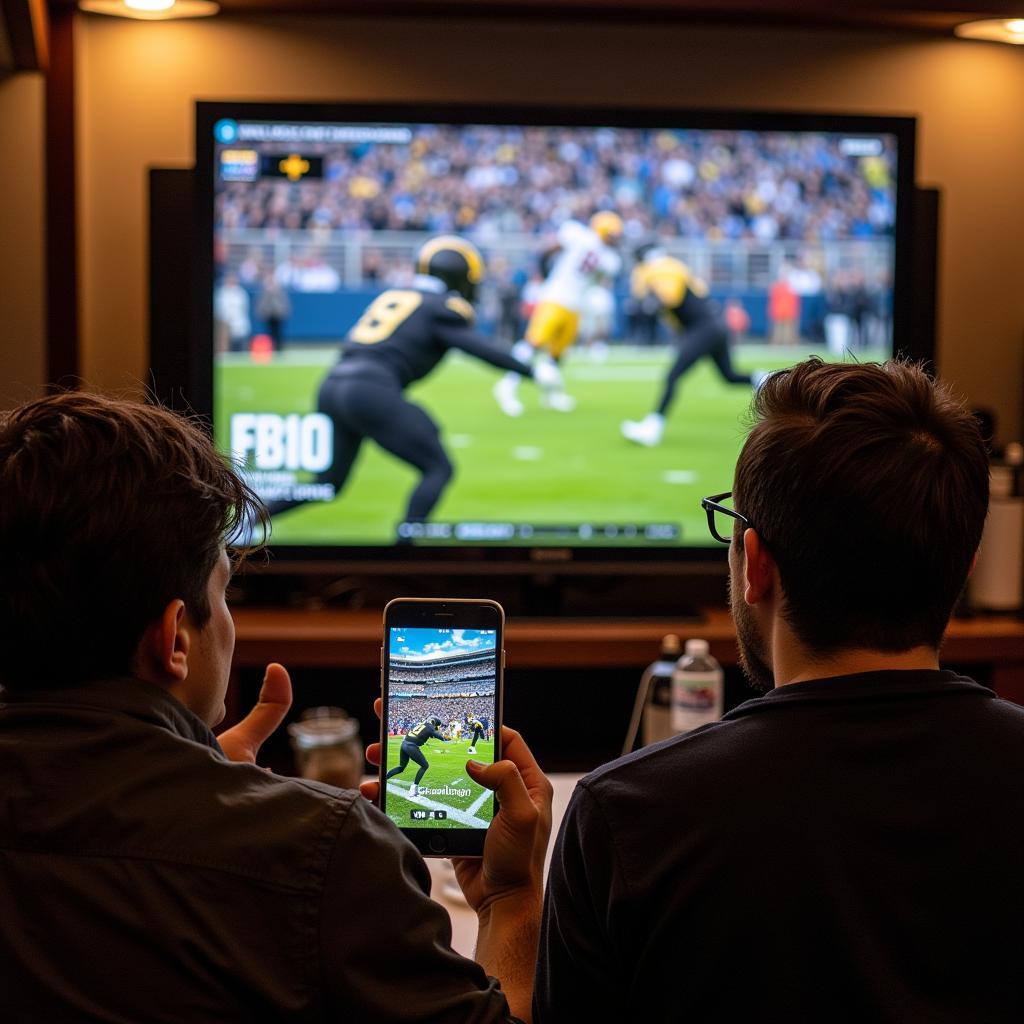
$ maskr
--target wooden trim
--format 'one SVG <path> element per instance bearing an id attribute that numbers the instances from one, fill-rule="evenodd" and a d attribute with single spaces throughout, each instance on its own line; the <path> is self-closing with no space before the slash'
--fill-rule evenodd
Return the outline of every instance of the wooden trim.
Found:
<path id="1" fill-rule="evenodd" d="M 698 635 L 709 641 L 711 652 L 722 664 L 735 665 L 738 659 L 733 623 L 727 609 L 706 609 L 703 622 L 669 619 L 632 620 L 510 619 L 506 633 L 507 666 L 516 669 L 600 666 L 636 672 L 654 658 L 663 635 L 673 632 L 682 637 Z M 233 611 L 236 628 L 235 668 L 263 666 L 274 660 L 292 667 L 370 667 L 379 664 L 382 636 L 380 611 L 303 610 L 241 607 Z M 993 665 L 993 684 L 1002 697 L 1024 703 L 1024 620 L 1004 616 L 951 621 L 941 653 L 943 666 L 977 665 Z"/>
<path id="2" fill-rule="evenodd" d="M 50 70 L 46 80 L 46 206 L 47 378 L 51 386 L 77 387 L 79 371 L 79 292 L 78 288 L 74 63 L 74 10 L 63 8 L 54 10 L 50 20 Z"/>
<path id="3" fill-rule="evenodd" d="M 44 71 L 48 69 L 49 47 L 48 33 L 49 25 L 45 0 L 0 0 L 0 18 L 5 23 L 11 51 L 14 71 Z"/>
<path id="4" fill-rule="evenodd" d="M 363 17 L 478 18 L 497 20 L 542 19 L 549 24 L 554 19 L 569 22 L 660 23 L 702 24 L 764 28 L 813 28 L 897 31 L 949 36 L 956 24 L 982 18 L 1019 17 L 1020 0 L 862 0 L 857 3 L 823 3 L 819 0 L 220 0 L 223 14 L 242 18 L 266 15 L 313 15 Z M 54 9 L 73 7 L 77 0 L 50 0 Z"/>

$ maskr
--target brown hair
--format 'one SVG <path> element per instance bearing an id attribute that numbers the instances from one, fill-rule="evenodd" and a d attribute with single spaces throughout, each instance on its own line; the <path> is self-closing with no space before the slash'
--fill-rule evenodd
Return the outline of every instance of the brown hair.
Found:
<path id="1" fill-rule="evenodd" d="M 786 601 L 785 616 L 799 639 L 818 654 L 856 648 L 898 651 L 921 645 L 938 646 L 979 544 L 988 504 L 988 456 L 975 419 L 945 385 L 933 381 L 920 367 L 900 360 L 877 364 L 831 365 L 814 358 L 768 377 L 754 399 L 754 425 L 741 453 L 735 475 L 735 507 L 751 521 L 777 563 Z"/>
<path id="2" fill-rule="evenodd" d="M 33 401 L 0 416 L 0 676 L 5 684 L 24 686 L 66 685 L 85 679 L 129 672 L 144 630 L 174 598 L 181 598 L 200 629 L 211 615 L 206 587 L 225 540 L 238 526 L 266 524 L 265 512 L 257 497 L 221 457 L 200 425 L 161 407 L 69 391 Z"/>

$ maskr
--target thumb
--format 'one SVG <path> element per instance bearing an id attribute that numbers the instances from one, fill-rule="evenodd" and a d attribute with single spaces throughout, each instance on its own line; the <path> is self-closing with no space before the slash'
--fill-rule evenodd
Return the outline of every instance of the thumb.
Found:
<path id="1" fill-rule="evenodd" d="M 280 663 L 272 663 L 267 666 L 257 703 L 250 713 L 243 721 L 251 737 L 259 744 L 268 738 L 282 723 L 292 703 L 292 687 L 289 673 Z"/>
<path id="2" fill-rule="evenodd" d="M 495 791 L 501 806 L 501 812 L 507 822 L 514 825 L 526 825 L 536 820 L 538 811 L 528 791 L 518 768 L 511 760 L 504 760 L 488 765 L 471 759 L 466 765 L 468 773 L 477 782 L 487 788 Z"/>
<path id="3" fill-rule="evenodd" d="M 283 666 L 277 663 L 272 663 L 267 667 L 257 704 L 238 724 L 218 736 L 218 740 L 230 760 L 254 762 L 260 747 L 282 722 L 291 706 L 292 690 L 289 674 Z"/>

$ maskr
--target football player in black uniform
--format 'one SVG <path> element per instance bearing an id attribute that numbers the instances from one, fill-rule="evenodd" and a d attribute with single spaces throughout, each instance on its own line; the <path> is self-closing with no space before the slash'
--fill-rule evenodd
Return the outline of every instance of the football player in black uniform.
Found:
<path id="1" fill-rule="evenodd" d="M 631 289 L 634 300 L 655 297 L 660 304 L 662 318 L 677 335 L 677 356 L 665 380 L 660 400 L 656 410 L 640 421 L 626 420 L 620 427 L 625 439 L 650 447 L 660 444 L 664 427 L 664 419 L 673 400 L 679 379 L 701 358 L 710 356 L 724 381 L 753 387 L 765 375 L 759 371 L 753 375 L 739 372 L 733 366 L 728 345 L 728 330 L 715 304 L 708 297 L 706 284 L 694 275 L 685 264 L 649 243 L 636 249 L 637 263 L 631 275 Z"/>
<path id="2" fill-rule="evenodd" d="M 423 745 L 432 738 L 447 742 L 440 732 L 441 720 L 434 715 L 427 719 L 416 724 L 403 739 L 400 749 L 399 764 L 387 772 L 386 779 L 402 774 L 412 759 L 419 767 L 410 790 L 411 797 L 419 796 L 419 784 L 430 765 L 422 750 Z"/>
<path id="3" fill-rule="evenodd" d="M 482 720 L 467 712 L 465 716 L 467 731 L 472 733 L 467 753 L 471 754 L 475 753 L 475 744 L 485 736 L 485 726 Z"/>
<path id="4" fill-rule="evenodd" d="M 404 388 L 428 375 L 452 348 L 460 350 L 494 366 L 533 378 L 543 387 L 557 387 L 559 379 L 547 380 L 545 367 L 531 368 L 491 341 L 474 326 L 475 315 L 471 303 L 485 270 L 482 258 L 474 245 L 456 236 L 439 236 L 426 243 L 417 256 L 417 274 L 411 287 L 387 289 L 370 304 L 342 342 L 340 359 L 320 384 L 317 409 L 328 416 L 334 425 L 334 458 L 331 466 L 317 476 L 318 483 L 332 483 L 337 496 L 344 486 L 363 441 L 367 438 L 419 471 L 420 478 L 409 499 L 403 521 L 417 524 L 427 519 L 453 474 L 453 467 L 442 444 L 437 426 L 425 410 L 405 397 Z M 297 499 L 268 503 L 272 517 L 304 503 Z"/>

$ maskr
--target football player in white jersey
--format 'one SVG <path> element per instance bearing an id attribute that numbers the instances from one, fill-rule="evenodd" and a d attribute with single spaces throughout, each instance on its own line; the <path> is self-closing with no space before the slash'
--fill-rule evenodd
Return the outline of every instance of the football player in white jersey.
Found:
<path id="1" fill-rule="evenodd" d="M 513 347 L 514 357 L 527 364 L 547 364 L 556 369 L 558 361 L 576 338 L 584 295 L 598 281 L 614 278 L 621 270 L 621 259 L 613 247 L 621 237 L 623 229 L 621 218 L 612 211 L 599 211 L 592 216 L 588 226 L 574 220 L 566 221 L 557 232 L 559 250 L 539 293 L 538 301 L 528 322 L 524 338 Z M 523 406 L 517 397 L 520 375 L 509 371 L 494 386 L 495 397 L 504 414 L 515 417 L 522 414 Z M 568 413 L 575 407 L 575 400 L 559 386 L 545 391 L 541 400 L 551 408 Z"/>

